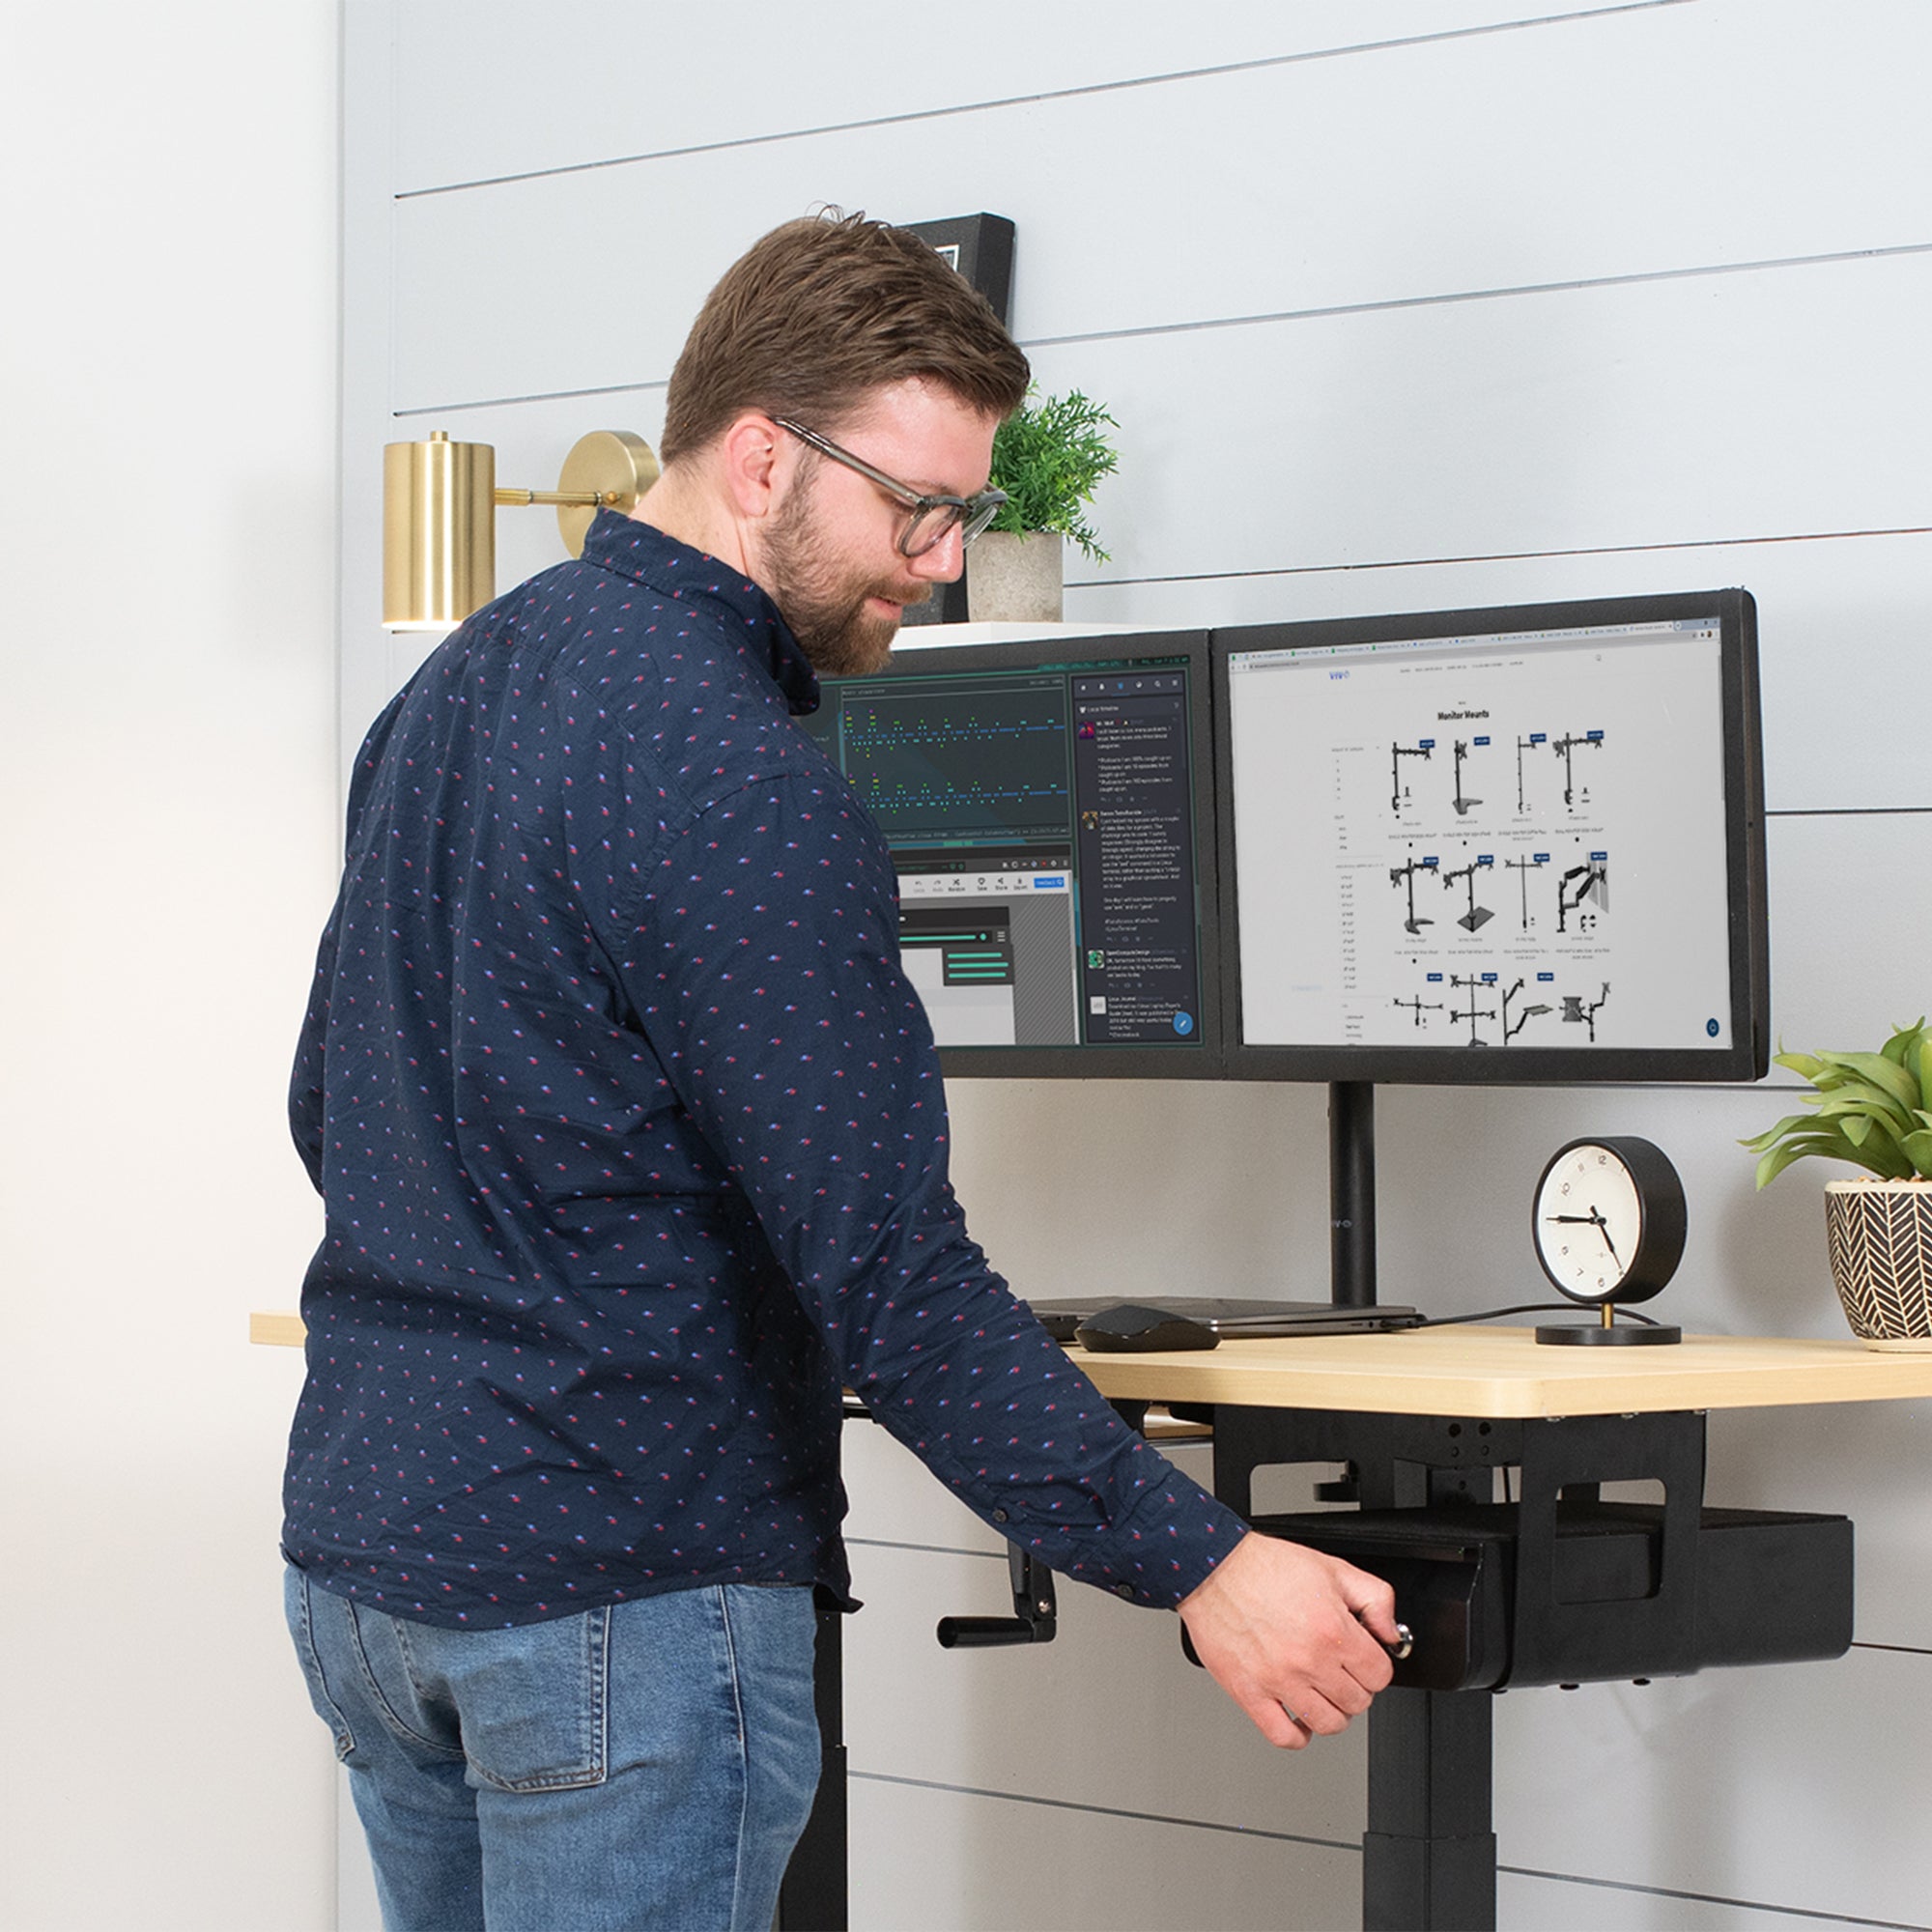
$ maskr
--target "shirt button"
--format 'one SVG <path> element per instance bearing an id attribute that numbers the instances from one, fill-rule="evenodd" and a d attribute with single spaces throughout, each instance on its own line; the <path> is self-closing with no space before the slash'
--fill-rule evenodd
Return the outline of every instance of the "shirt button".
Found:
<path id="1" fill-rule="evenodd" d="M 1125 1582 L 1121 1582 L 1113 1586 L 1115 1594 L 1122 1599 L 1127 1601 L 1132 1601 L 1135 1594 L 1133 1586 Z"/>
<path id="2" fill-rule="evenodd" d="M 992 1520 L 1003 1524 L 1009 1520 L 1009 1513 L 1003 1508 L 995 1508 L 992 1512 Z"/>

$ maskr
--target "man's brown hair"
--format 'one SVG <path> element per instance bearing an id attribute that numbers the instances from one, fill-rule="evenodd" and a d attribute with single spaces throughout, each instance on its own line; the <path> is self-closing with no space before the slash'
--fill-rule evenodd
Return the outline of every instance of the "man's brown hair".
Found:
<path id="1" fill-rule="evenodd" d="M 1031 376 L 1027 360 L 985 300 L 923 240 L 903 228 L 835 212 L 790 221 L 768 233 L 731 267 L 707 298 L 671 373 L 659 454 L 667 465 L 709 442 L 746 408 L 795 418 L 815 429 L 837 429 L 882 385 L 915 377 L 931 381 L 986 414 L 1004 418 L 1022 402 Z"/>

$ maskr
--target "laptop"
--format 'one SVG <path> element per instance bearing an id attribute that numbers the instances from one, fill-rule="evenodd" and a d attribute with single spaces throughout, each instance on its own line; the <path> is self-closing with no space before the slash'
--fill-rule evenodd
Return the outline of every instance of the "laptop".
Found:
<path id="1" fill-rule="evenodd" d="M 1057 1342 L 1071 1342 L 1082 1321 L 1128 1303 L 1201 1325 L 1222 1340 L 1341 1333 L 1378 1332 L 1417 1326 L 1422 1319 L 1413 1307 L 1379 1304 L 1368 1307 L 1339 1306 L 1331 1302 L 1161 1294 L 1028 1298 L 1028 1306 Z"/>

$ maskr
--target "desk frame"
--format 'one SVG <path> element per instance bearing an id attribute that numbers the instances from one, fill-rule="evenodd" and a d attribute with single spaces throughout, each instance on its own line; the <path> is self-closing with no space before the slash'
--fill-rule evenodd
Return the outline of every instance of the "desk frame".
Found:
<path id="1" fill-rule="evenodd" d="M 1409 1508 L 1489 1498 L 1496 1466 L 1519 1469 L 1526 1524 L 1553 1518 L 1558 1495 L 1604 1482 L 1652 1478 L 1664 1482 L 1666 1519 L 1657 1596 L 1605 1607 L 1605 1654 L 1613 1657 L 1634 1622 L 1663 1649 L 1653 1670 L 1665 1673 L 1675 1611 L 1693 1582 L 1683 1567 L 1702 1501 L 1707 1410 L 1932 1396 L 1932 1356 L 1868 1352 L 1857 1343 L 1695 1337 L 1674 1348 L 1601 1350 L 1538 1348 L 1529 1329 L 1440 1328 L 1398 1333 L 1236 1343 L 1207 1353 L 1076 1355 L 1106 1396 L 1129 1418 L 1149 1401 L 1213 1407 L 1216 1495 L 1250 1520 L 1254 1471 L 1264 1464 L 1347 1462 L 1353 1465 L 1363 1508 Z M 1493 1692 L 1388 1690 L 1368 1713 L 1368 1818 L 1364 1840 L 1364 1932 L 1492 1932 L 1496 1922 L 1495 1843 L 1492 1811 Z M 1533 1593 L 1548 1580 L 1519 1572 Z"/>
<path id="2" fill-rule="evenodd" d="M 1644 1600 L 1556 1605 L 1548 1562 L 1520 1562 L 1515 1582 L 1520 1618 L 1512 1666 L 1533 1682 L 1543 1675 L 1539 1652 L 1556 1616 L 1605 1667 L 1582 1670 L 1590 1678 L 1615 1674 L 1614 1658 L 1634 1649 L 1648 1673 L 1690 1669 L 1696 1540 L 1705 1471 L 1705 1419 L 1690 1412 L 1508 1420 L 1221 1406 L 1215 1410 L 1214 1487 L 1218 1498 L 1252 1521 L 1254 1473 L 1264 1465 L 1346 1462 L 1362 1508 L 1402 1509 L 1491 1500 L 1497 1467 L 1519 1470 L 1520 1539 L 1548 1552 L 1560 1497 L 1611 1481 L 1658 1479 L 1666 1492 L 1657 1592 Z M 1364 1932 L 1492 1932 L 1496 1922 L 1496 1848 L 1492 1820 L 1492 1692 L 1391 1689 L 1378 1695 L 1368 1716 L 1368 1784 L 1362 1892 Z"/>

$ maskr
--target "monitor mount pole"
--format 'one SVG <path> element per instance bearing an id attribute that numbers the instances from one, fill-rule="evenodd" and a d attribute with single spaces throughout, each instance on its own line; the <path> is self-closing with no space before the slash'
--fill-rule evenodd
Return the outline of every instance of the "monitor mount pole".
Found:
<path id="1" fill-rule="evenodd" d="M 1374 1103 L 1374 1085 L 1365 1081 L 1340 1081 L 1329 1085 L 1329 1140 L 1331 1216 L 1331 1300 L 1337 1307 L 1373 1307 L 1378 1301 L 1377 1271 Z"/>

